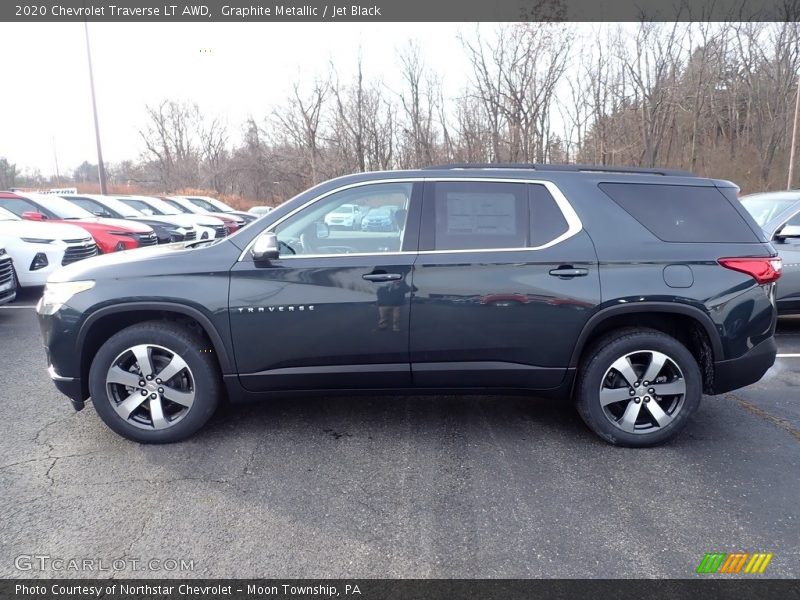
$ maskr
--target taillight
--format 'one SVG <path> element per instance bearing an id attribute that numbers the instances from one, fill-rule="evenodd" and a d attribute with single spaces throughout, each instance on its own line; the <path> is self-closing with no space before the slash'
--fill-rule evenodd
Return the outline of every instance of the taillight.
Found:
<path id="1" fill-rule="evenodd" d="M 782 261 L 780 257 L 766 257 L 762 258 L 752 257 L 746 257 L 744 258 L 720 258 L 718 261 L 721 265 L 729 269 L 744 273 L 754 278 L 758 284 L 765 284 L 777 281 L 781 275 L 782 265 Z"/>

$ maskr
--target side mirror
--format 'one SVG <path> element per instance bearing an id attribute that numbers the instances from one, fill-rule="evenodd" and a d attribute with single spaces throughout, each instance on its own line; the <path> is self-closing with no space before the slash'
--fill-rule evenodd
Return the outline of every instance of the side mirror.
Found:
<path id="1" fill-rule="evenodd" d="M 43 221 L 47 219 L 45 215 L 39 212 L 35 211 L 26 211 L 22 213 L 22 218 L 27 220 L 38 221 Z"/>
<path id="2" fill-rule="evenodd" d="M 787 238 L 795 239 L 800 238 L 800 226 L 796 225 L 786 225 L 778 229 L 774 235 L 774 239 L 779 242 L 785 242 Z"/>
<path id="3" fill-rule="evenodd" d="M 316 239 L 324 239 L 328 238 L 330 234 L 330 230 L 327 224 L 321 221 L 315 223 L 316 229 Z"/>
<path id="4" fill-rule="evenodd" d="M 279 258 L 279 247 L 277 235 L 273 232 L 263 232 L 256 240 L 251 250 L 251 255 L 255 261 L 267 261 Z"/>

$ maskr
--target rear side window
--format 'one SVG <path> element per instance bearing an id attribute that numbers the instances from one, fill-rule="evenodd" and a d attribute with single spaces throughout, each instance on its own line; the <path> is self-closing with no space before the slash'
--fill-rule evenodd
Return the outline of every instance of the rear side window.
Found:
<path id="1" fill-rule="evenodd" d="M 527 185 L 523 183 L 461 182 L 436 182 L 435 187 L 435 249 L 443 250 L 517 248 L 525 247 L 528 235 Z"/>
<path id="2" fill-rule="evenodd" d="M 729 242 L 750 243 L 759 241 L 755 234 L 735 208 L 716 187 L 621 183 L 600 183 L 600 189 L 657 237 L 666 242 Z"/>
<path id="3" fill-rule="evenodd" d="M 549 190 L 543 184 L 531 184 L 529 188 L 530 206 L 530 246 L 535 247 L 542 246 L 554 240 L 568 231 L 569 226 L 561 210 Z"/>

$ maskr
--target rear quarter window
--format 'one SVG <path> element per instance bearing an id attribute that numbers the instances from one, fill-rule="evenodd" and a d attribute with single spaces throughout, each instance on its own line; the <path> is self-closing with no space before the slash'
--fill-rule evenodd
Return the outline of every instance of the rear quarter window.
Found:
<path id="1" fill-rule="evenodd" d="M 654 184 L 613 183 L 599 183 L 599 188 L 616 203 L 662 241 L 671 242 L 717 242 L 752 243 L 760 241 L 748 224 L 726 197 L 715 187 Z"/>

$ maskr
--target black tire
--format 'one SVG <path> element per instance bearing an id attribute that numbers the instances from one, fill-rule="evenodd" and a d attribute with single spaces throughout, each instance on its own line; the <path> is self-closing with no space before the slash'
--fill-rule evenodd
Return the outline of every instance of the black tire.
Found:
<path id="1" fill-rule="evenodd" d="M 680 341 L 659 331 L 643 328 L 627 328 L 609 333 L 593 344 L 586 354 L 578 375 L 575 400 L 579 414 L 591 430 L 611 444 L 630 447 L 647 447 L 662 444 L 674 438 L 686 425 L 701 401 L 703 383 L 700 369 L 693 355 Z M 628 364 L 634 363 L 633 373 L 639 376 L 646 374 L 647 356 L 652 358 L 661 353 L 669 359 L 653 387 L 644 387 L 644 381 L 632 382 L 643 387 L 638 387 L 628 383 L 628 378 L 611 367 L 616 361 L 628 357 Z M 612 402 L 604 408 L 601 401 L 601 387 L 603 393 L 622 395 L 629 394 L 633 398 Z M 667 390 L 668 381 L 671 386 L 683 387 L 685 392 L 681 394 L 649 395 L 649 389 Z M 627 407 L 636 398 L 640 399 L 631 408 L 631 414 L 635 413 L 632 432 L 623 429 Z M 657 411 L 665 425 L 661 426 L 650 410 Z"/>
<path id="2" fill-rule="evenodd" d="M 115 334 L 105 342 L 94 357 L 89 374 L 89 390 L 95 409 L 105 423 L 114 431 L 125 438 L 142 443 L 169 443 L 181 441 L 196 433 L 212 416 L 218 404 L 222 389 L 219 367 L 207 342 L 198 334 L 174 322 L 152 321 L 131 326 Z M 165 394 L 165 403 L 183 412 L 182 416 L 164 429 L 148 429 L 143 425 L 138 426 L 120 416 L 115 408 L 118 403 L 110 396 L 110 386 L 106 380 L 109 370 L 125 351 L 137 345 L 156 345 L 183 359 L 188 369 L 179 376 L 186 381 L 191 381 L 192 403 L 186 410 L 168 401 Z M 156 377 L 158 372 L 154 367 L 153 372 Z M 153 366 L 157 360 L 153 354 Z"/>

